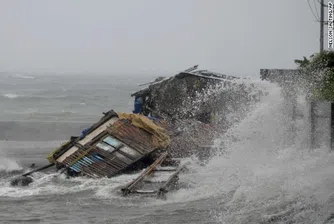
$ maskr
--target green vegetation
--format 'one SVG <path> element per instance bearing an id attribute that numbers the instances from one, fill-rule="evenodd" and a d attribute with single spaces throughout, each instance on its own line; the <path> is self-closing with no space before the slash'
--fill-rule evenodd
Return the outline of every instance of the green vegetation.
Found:
<path id="1" fill-rule="evenodd" d="M 299 68 L 304 75 L 303 78 L 304 83 L 309 90 L 310 97 L 317 100 L 334 101 L 334 51 L 324 51 L 316 54 L 311 55 L 309 59 L 305 57 L 301 60 L 295 60 L 295 63 L 298 64 Z"/>

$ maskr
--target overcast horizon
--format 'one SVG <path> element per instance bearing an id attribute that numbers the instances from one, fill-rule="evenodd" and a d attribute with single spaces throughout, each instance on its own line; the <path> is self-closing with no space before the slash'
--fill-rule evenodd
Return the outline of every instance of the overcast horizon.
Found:
<path id="1" fill-rule="evenodd" d="M 237 1 L 211 0 L 156 1 L 152 0 L 130 1 L 114 1 L 110 0 L 90 1 L 81 0 L 77 1 L 44 1 L 40 0 L 22 1 L 8 1 L 2 1 L 0 26 L 2 31 L 0 38 L 0 47 L 2 51 L 0 58 L 0 71 L 14 72 L 71 74 L 113 74 L 130 75 L 173 74 L 199 63 L 199 69 L 206 69 L 231 75 L 246 76 L 258 76 L 260 68 L 296 68 L 294 60 L 313 54 L 319 50 L 319 26 L 311 12 L 307 1 L 303 0 L 258 0 L 254 1 L 242 0 Z M 325 33 L 325 46 L 327 46 L 326 31 Z"/>

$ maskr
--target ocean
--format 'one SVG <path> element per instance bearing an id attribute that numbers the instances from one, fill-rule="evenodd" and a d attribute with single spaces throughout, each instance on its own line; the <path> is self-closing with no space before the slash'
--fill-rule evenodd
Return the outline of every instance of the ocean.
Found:
<path id="1" fill-rule="evenodd" d="M 305 122 L 299 121 L 297 128 L 297 137 L 293 146 L 286 146 L 283 141 L 289 134 L 285 127 L 287 120 L 279 87 L 268 83 L 261 84 L 270 93 L 256 104 L 245 118 L 231 127 L 228 132 L 216 139 L 215 144 L 225 143 L 224 153 L 217 150 L 217 155 L 204 163 L 193 157 L 187 159 L 190 163 L 188 171 L 180 175 L 180 183 L 185 187 L 168 195 L 167 200 L 158 200 L 141 197 L 121 197 L 120 188 L 133 179 L 135 174 L 122 175 L 109 179 L 94 180 L 82 177 L 69 179 L 62 175 L 49 172 L 40 172 L 33 174 L 34 183 L 27 187 L 10 187 L 9 182 L 12 178 L 30 170 L 30 164 L 42 165 L 47 164 L 46 155 L 71 135 L 79 135 L 81 131 L 100 118 L 102 113 L 112 109 L 116 111 L 131 112 L 134 103 L 129 94 L 139 89 L 138 84 L 151 81 L 153 77 L 139 77 L 96 75 L 40 75 L 12 74 L 2 73 L 0 84 L 0 223 L 155 223 L 320 223 L 334 223 L 334 155 L 326 148 L 311 150 L 304 145 L 308 138 Z"/>

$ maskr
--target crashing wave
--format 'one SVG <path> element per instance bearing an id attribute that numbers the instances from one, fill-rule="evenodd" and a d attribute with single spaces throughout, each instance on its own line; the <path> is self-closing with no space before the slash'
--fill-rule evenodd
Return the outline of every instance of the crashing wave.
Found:
<path id="1" fill-rule="evenodd" d="M 3 171 L 8 172 L 22 170 L 23 168 L 14 160 L 6 158 L 0 158 L 0 171 Z"/>

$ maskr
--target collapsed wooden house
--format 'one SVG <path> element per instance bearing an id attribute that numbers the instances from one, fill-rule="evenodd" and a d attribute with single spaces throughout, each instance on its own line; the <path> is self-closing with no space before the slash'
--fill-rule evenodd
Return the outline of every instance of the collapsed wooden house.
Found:
<path id="1" fill-rule="evenodd" d="M 129 168 L 145 158 L 152 155 L 156 150 L 166 148 L 170 142 L 170 138 L 164 129 L 158 126 L 152 121 L 141 115 L 118 113 L 118 114 L 113 111 L 109 111 L 102 117 L 100 121 L 84 131 L 82 136 L 78 137 L 73 137 L 67 142 L 60 147 L 54 150 L 48 157 L 49 163 L 55 163 L 58 169 L 62 169 L 67 170 L 70 176 L 85 175 L 94 178 L 107 177 L 111 177 Z"/>
<path id="2" fill-rule="evenodd" d="M 130 95 L 135 98 L 135 108 L 134 113 L 138 113 L 153 118 L 162 118 L 169 121 L 167 129 L 172 132 L 177 132 L 178 136 L 173 136 L 171 143 L 167 150 L 173 157 L 187 157 L 195 154 L 200 158 L 205 159 L 214 155 L 215 147 L 212 147 L 214 139 L 225 132 L 228 128 L 247 114 L 249 106 L 256 102 L 265 94 L 253 83 L 249 79 L 226 75 L 205 70 L 198 70 L 198 66 L 196 65 L 173 76 L 163 78 L 161 77 L 151 82 L 141 85 L 149 85 L 144 88 Z"/>
<path id="3" fill-rule="evenodd" d="M 84 175 L 95 178 L 104 177 L 111 177 L 122 172 L 140 167 L 140 161 L 147 160 L 142 164 L 147 167 L 164 152 L 168 152 L 169 156 L 181 158 L 196 154 L 203 158 L 208 156 L 213 139 L 217 136 L 219 131 L 211 125 L 214 113 L 218 110 L 227 110 L 222 103 L 228 95 L 233 104 L 238 104 L 238 107 L 245 106 L 245 102 L 257 97 L 253 95 L 249 96 L 248 91 L 243 84 L 231 82 L 240 78 L 202 70 L 197 70 L 198 66 L 194 66 L 176 75 L 149 83 L 149 86 L 131 95 L 135 97 L 135 109 L 134 114 L 117 113 L 110 111 L 98 122 L 88 129 L 84 131 L 82 136 L 74 137 L 50 154 L 49 161 L 56 164 L 58 169 L 64 169 L 71 176 Z M 218 83 L 224 84 L 221 86 L 235 86 L 239 89 L 233 93 L 229 90 L 213 97 L 218 102 L 212 103 L 210 97 L 202 100 L 199 107 L 189 113 L 193 103 L 199 95 Z M 140 98 L 142 107 L 136 109 L 136 104 Z M 215 107 L 217 103 L 220 103 L 219 107 Z"/>
<path id="4" fill-rule="evenodd" d="M 181 168 L 178 168 L 179 162 L 172 159 L 165 150 L 171 142 L 170 135 L 162 126 L 164 122 L 155 122 L 142 115 L 120 113 L 116 113 L 111 110 L 104 115 L 100 120 L 91 127 L 83 131 L 83 135 L 79 137 L 73 137 L 51 153 L 48 157 L 49 163 L 56 164 L 57 170 L 67 171 L 67 175 L 72 176 L 87 176 L 93 178 L 101 178 L 105 177 L 110 178 L 123 172 L 137 170 L 140 168 L 148 168 L 123 189 L 123 195 L 136 194 L 144 194 L 155 195 L 160 198 L 173 187 Z M 166 180 L 154 181 L 150 181 L 150 190 L 144 190 L 139 188 L 147 187 L 148 179 L 152 179 L 155 176 L 161 176 L 163 173 Z M 168 174 L 166 179 L 166 173 Z"/>
<path id="5" fill-rule="evenodd" d="M 89 128 L 83 131 L 81 136 L 73 137 L 52 152 L 47 158 L 51 164 L 44 167 L 46 168 L 56 164 L 57 170 L 70 176 L 86 176 L 92 178 L 110 178 L 119 174 L 145 168 L 137 177 L 122 188 L 123 195 L 136 194 L 144 194 L 155 195 L 160 198 L 164 197 L 165 193 L 174 188 L 180 172 L 185 169 L 179 161 L 194 154 L 201 158 L 208 158 L 212 149 L 212 142 L 220 131 L 212 125 L 214 113 L 221 109 L 227 110 L 223 101 L 229 100 L 240 107 L 257 96 L 249 96 L 249 92 L 242 83 L 236 83 L 231 81 L 239 78 L 201 70 L 196 71 L 197 65 L 174 76 L 154 81 L 148 87 L 133 94 L 135 98 L 135 110 L 133 114 L 117 113 L 112 110 L 108 111 L 100 120 Z M 220 82 L 224 86 L 237 86 L 238 92 L 226 91 L 216 95 L 196 101 L 198 96 Z M 22 175 L 26 177 L 32 173 L 43 169 L 43 167 Z M 195 100 L 199 106 L 193 109 Z M 23 179 L 28 184 L 33 180 Z"/>

